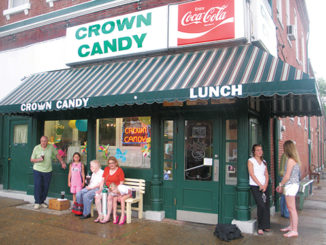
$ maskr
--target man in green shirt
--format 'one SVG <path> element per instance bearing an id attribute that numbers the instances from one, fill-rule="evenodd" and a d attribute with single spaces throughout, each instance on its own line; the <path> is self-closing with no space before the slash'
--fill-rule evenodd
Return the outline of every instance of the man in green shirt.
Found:
<path id="1" fill-rule="evenodd" d="M 52 176 L 52 159 L 57 158 L 61 164 L 62 168 L 64 169 L 66 168 L 66 164 L 53 146 L 48 144 L 48 139 L 46 136 L 42 136 L 40 140 L 40 145 L 35 146 L 31 157 L 31 161 L 34 165 L 33 164 L 34 186 L 34 198 L 35 200 L 34 209 L 38 209 L 41 207 L 47 208 L 47 204 L 45 202 L 47 196 L 51 178 Z"/>

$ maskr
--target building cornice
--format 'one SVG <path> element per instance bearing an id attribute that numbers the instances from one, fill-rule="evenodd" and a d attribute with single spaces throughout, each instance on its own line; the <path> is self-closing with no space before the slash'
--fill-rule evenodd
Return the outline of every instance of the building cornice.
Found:
<path id="1" fill-rule="evenodd" d="M 4 37 L 6 36 L 15 34 L 24 31 L 29 30 L 62 21 L 66 21 L 70 19 L 93 13 L 103 10 L 120 6 L 132 3 L 136 3 L 140 0 L 97 0 L 77 5 L 67 8 L 52 12 L 27 19 L 0 27 L 0 37 Z"/>

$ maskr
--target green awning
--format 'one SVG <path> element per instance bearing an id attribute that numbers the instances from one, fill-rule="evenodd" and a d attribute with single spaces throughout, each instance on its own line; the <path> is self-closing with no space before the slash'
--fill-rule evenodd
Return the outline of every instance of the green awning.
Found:
<path id="1" fill-rule="evenodd" d="M 321 115 L 321 108 L 315 81 L 306 74 L 274 57 L 258 47 L 251 45 L 221 48 L 174 54 L 117 61 L 105 64 L 92 65 L 87 67 L 75 68 L 39 73 L 26 78 L 19 87 L 0 102 L 0 113 L 29 113 L 46 111 L 113 106 L 118 105 L 146 104 L 203 99 L 238 98 L 257 97 L 262 100 L 271 101 L 273 105 L 272 114 L 282 116 L 309 115 Z"/>

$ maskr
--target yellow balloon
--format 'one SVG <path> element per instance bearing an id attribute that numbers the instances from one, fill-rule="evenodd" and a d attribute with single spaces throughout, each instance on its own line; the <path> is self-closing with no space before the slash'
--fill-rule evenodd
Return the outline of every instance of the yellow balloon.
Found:
<path id="1" fill-rule="evenodd" d="M 75 129 L 76 127 L 76 120 L 70 120 L 68 124 L 72 129 Z"/>
<path id="2" fill-rule="evenodd" d="M 148 125 L 152 124 L 151 123 L 151 117 L 138 117 L 139 121 L 140 121 L 145 124 Z"/>

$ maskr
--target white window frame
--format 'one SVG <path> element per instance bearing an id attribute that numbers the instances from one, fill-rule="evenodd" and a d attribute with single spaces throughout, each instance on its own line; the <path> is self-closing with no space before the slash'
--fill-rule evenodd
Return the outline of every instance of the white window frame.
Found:
<path id="1" fill-rule="evenodd" d="M 296 59 L 299 64 L 301 63 L 299 57 L 299 48 L 298 33 L 298 22 L 296 10 L 294 8 L 294 19 L 295 33 L 296 37 L 295 39 L 295 43 Z"/>
<path id="2" fill-rule="evenodd" d="M 25 3 L 15 7 L 11 7 L 12 5 L 12 0 L 8 0 L 8 8 L 9 9 L 3 10 L 3 15 L 7 18 L 5 19 L 10 20 L 10 15 L 22 12 L 24 12 L 25 15 L 28 15 L 29 11 L 30 7 L 31 9 L 31 5 L 29 1 L 29 0 Z"/>
<path id="3" fill-rule="evenodd" d="M 284 29 L 283 25 L 282 10 L 282 0 L 277 0 L 276 2 L 277 8 L 276 6 L 277 10 L 277 18 L 282 28 L 283 29 Z"/>
<path id="4" fill-rule="evenodd" d="M 300 117 L 297 117 L 297 122 L 298 126 L 301 126 L 301 122 Z"/>
<path id="5" fill-rule="evenodd" d="M 49 5 L 49 7 L 53 7 L 55 5 L 52 3 L 58 0 L 46 0 L 46 3 L 50 4 Z"/>
<path id="6" fill-rule="evenodd" d="M 306 53 L 304 33 L 302 31 L 301 36 L 301 49 L 302 67 L 303 72 L 306 72 L 307 68 L 306 70 Z"/>
<path id="7" fill-rule="evenodd" d="M 290 0 L 286 0 L 286 31 L 287 33 L 287 29 L 290 24 L 291 26 L 291 17 L 290 4 Z M 292 48 L 292 43 L 288 36 L 289 35 L 286 35 L 287 39 L 288 42 L 291 48 Z"/>

